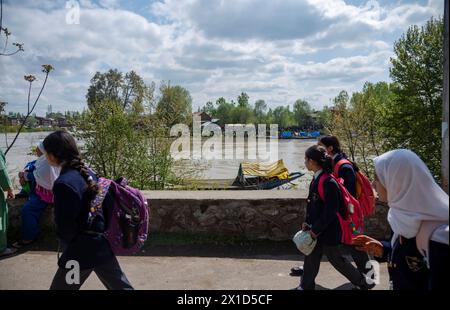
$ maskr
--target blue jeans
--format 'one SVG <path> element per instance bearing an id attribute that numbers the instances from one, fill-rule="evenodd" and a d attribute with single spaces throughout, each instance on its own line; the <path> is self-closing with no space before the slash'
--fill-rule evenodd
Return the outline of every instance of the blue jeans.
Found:
<path id="1" fill-rule="evenodd" d="M 31 192 L 29 198 L 22 208 L 21 214 L 22 218 L 22 240 L 33 240 L 37 238 L 40 233 L 39 222 L 43 212 L 47 206 L 47 203 L 44 202 L 35 194 Z"/>

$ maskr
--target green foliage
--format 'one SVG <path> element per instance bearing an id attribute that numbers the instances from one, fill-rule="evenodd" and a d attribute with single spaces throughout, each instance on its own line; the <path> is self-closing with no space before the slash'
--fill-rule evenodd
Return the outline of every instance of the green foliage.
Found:
<path id="1" fill-rule="evenodd" d="M 284 128 L 296 126 L 303 128 L 307 128 L 311 126 L 315 126 L 319 128 L 323 127 L 320 117 L 318 123 L 313 120 L 312 115 L 314 112 L 309 103 L 303 100 L 297 100 L 294 105 L 294 111 L 290 110 L 289 106 L 284 106 L 276 107 L 273 111 L 267 104 L 264 100 L 257 100 L 253 107 L 249 102 L 249 95 L 243 92 L 238 96 L 236 105 L 233 101 L 228 102 L 222 97 L 217 100 L 215 104 L 208 102 L 200 109 L 213 117 L 219 119 L 218 124 L 222 126 L 226 124 L 278 124 L 280 128 Z"/>
<path id="2" fill-rule="evenodd" d="M 443 70 L 443 21 L 432 18 L 426 25 L 420 28 L 416 26 L 411 26 L 394 45 L 395 58 L 391 58 L 392 66 L 390 73 L 393 83 L 380 82 L 375 84 L 369 83 L 365 84 L 362 91 L 353 93 L 351 99 L 344 90 L 334 99 L 334 106 L 331 112 L 331 116 L 326 123 L 326 127 L 331 134 L 338 136 L 345 150 L 352 160 L 356 161 L 365 172 L 372 176 L 373 170 L 372 158 L 384 152 L 398 148 L 408 148 L 417 153 L 425 162 L 435 177 L 439 182 L 441 155 L 441 128 L 442 106 Z"/>
<path id="3" fill-rule="evenodd" d="M 84 112 L 76 122 L 77 136 L 84 141 L 83 156 L 88 164 L 94 168 L 101 175 L 113 179 L 124 176 L 129 180 L 132 185 L 142 189 L 164 189 L 179 182 L 179 177 L 174 174 L 173 169 L 174 162 L 170 156 L 170 141 L 167 137 L 167 132 L 161 121 L 154 116 L 149 115 L 143 116 L 136 113 L 130 113 L 124 110 L 122 106 L 115 101 L 105 101 L 95 105 L 92 109 Z"/>
<path id="4" fill-rule="evenodd" d="M 154 84 L 146 85 L 141 77 L 136 72 L 132 71 L 129 72 L 124 75 L 116 69 L 111 69 L 107 72 L 103 73 L 97 72 L 91 80 L 91 84 L 86 95 L 87 102 L 89 109 L 93 109 L 95 105 L 107 101 L 111 101 L 115 102 L 127 111 L 132 111 L 135 113 L 142 113 L 146 106 L 151 105 L 153 98 Z"/>
<path id="5" fill-rule="evenodd" d="M 161 97 L 158 102 L 156 109 L 156 113 L 159 119 L 163 120 L 164 124 L 169 128 L 176 124 L 192 124 L 192 99 L 188 90 L 180 86 L 170 86 L 170 84 L 162 83 L 161 88 L 160 86 Z"/>
<path id="6" fill-rule="evenodd" d="M 414 151 L 425 161 L 435 177 L 439 179 L 440 172 L 441 152 L 442 93 L 443 89 L 443 19 L 432 19 L 423 27 L 411 26 L 407 31 L 394 45 L 396 57 L 391 59 L 392 65 L 390 74 L 394 84 L 392 89 L 395 95 L 386 110 L 384 132 L 386 142 L 390 148 L 399 147 L 408 148 Z"/>
<path id="7" fill-rule="evenodd" d="M 293 112 L 294 114 L 294 118 L 297 126 L 302 127 L 308 127 L 312 125 L 313 124 L 312 115 L 311 117 L 312 112 L 313 112 L 311 107 L 307 101 L 299 99 L 294 104 Z"/>

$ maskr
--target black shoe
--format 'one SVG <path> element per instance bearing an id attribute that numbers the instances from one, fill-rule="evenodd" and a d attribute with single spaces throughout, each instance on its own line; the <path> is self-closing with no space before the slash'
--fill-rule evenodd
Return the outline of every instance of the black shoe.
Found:
<path id="1" fill-rule="evenodd" d="M 295 267 L 291 268 L 290 276 L 296 276 L 300 277 L 303 276 L 304 272 L 303 267 Z"/>

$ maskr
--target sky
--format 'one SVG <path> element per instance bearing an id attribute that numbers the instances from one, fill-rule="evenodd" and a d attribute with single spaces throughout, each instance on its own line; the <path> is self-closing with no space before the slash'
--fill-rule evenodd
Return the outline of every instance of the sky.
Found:
<path id="1" fill-rule="evenodd" d="M 8 57 L 0 56 L 0 101 L 9 102 L 5 111 L 26 112 L 27 98 L 27 83 L 22 76 L 33 73 L 38 79 L 33 85 L 32 98 L 36 96 L 44 77 L 41 64 L 52 64 L 55 69 L 50 75 L 47 85 L 35 111 L 37 115 L 44 115 L 51 104 L 53 112 L 86 109 L 86 93 L 92 77 L 98 71 L 103 72 L 115 68 L 123 72 L 136 71 L 146 83 L 168 81 L 173 85 L 179 85 L 190 91 L 193 101 L 193 110 L 221 97 L 234 101 L 242 91 L 248 93 L 251 104 L 262 98 L 272 108 L 281 105 L 292 105 L 298 99 L 305 99 L 316 109 L 321 109 L 344 89 L 350 93 L 361 90 L 365 82 L 389 81 L 390 57 L 394 57 L 393 45 L 411 25 L 423 25 L 432 17 L 443 16 L 444 0 L 377 0 L 171 0 L 70 0 L 4 0 L 3 24 L 12 34 L 9 41 L 24 43 L 24 52 Z M 0 39 L 0 47 L 5 43 L 4 34 Z"/>

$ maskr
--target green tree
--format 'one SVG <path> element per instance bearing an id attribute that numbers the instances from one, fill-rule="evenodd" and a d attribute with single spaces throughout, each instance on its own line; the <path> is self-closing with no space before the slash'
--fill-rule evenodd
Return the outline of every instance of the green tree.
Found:
<path id="1" fill-rule="evenodd" d="M 260 124 L 264 123 L 265 121 L 265 114 L 267 109 L 267 105 L 265 101 L 263 100 L 258 100 L 255 102 L 254 111 L 254 115 L 257 123 Z"/>
<path id="2" fill-rule="evenodd" d="M 249 107 L 249 97 L 247 93 L 243 92 L 238 96 L 238 107 L 245 107 L 245 108 Z"/>
<path id="3" fill-rule="evenodd" d="M 221 97 L 216 102 L 216 107 L 217 105 L 215 117 L 219 119 L 218 123 L 221 125 L 230 124 L 234 123 L 234 114 L 233 112 L 235 108 L 234 104 L 230 103 L 225 100 L 225 98 Z"/>
<path id="4" fill-rule="evenodd" d="M 385 138 L 390 148 L 397 148 L 402 147 L 411 149 L 419 155 L 426 163 L 438 181 L 439 179 L 441 155 L 441 133 L 443 74 L 443 19 L 436 19 L 432 18 L 423 27 L 411 26 L 394 45 L 394 51 L 397 57 L 391 58 L 392 67 L 389 74 L 394 82 L 392 90 L 396 96 L 386 109 Z"/>
<path id="5" fill-rule="evenodd" d="M 278 124 L 280 128 L 286 128 L 292 126 L 296 124 L 293 112 L 291 112 L 289 106 L 283 107 L 285 106 L 279 106 L 273 110 L 273 119 L 274 123 Z"/>
<path id="6" fill-rule="evenodd" d="M 312 111 L 311 107 L 308 102 L 304 100 L 298 99 L 294 104 L 293 113 L 294 111 L 294 116 L 296 123 L 299 127 L 308 127 L 312 125 L 312 119 L 311 115 Z"/>
<path id="7" fill-rule="evenodd" d="M 176 124 L 180 123 L 185 124 L 191 124 L 192 120 L 192 99 L 188 90 L 180 86 L 170 86 L 170 84 L 162 83 L 160 88 L 161 96 L 158 102 L 156 109 L 156 113 L 158 118 L 164 121 L 164 124 L 169 128 Z"/>
<path id="8" fill-rule="evenodd" d="M 216 117 L 216 113 L 217 113 L 216 107 L 215 107 L 213 102 L 209 101 L 208 101 L 205 106 L 201 109 L 201 111 L 206 113 L 212 116 Z"/>
<path id="9" fill-rule="evenodd" d="M 116 101 L 124 110 L 133 111 L 137 113 L 142 113 L 147 102 L 152 96 L 154 89 L 154 85 L 147 86 L 142 79 L 136 72 L 132 71 L 129 72 L 124 75 L 116 69 L 111 69 L 104 73 L 97 72 L 91 80 L 91 84 L 86 95 L 88 107 L 92 110 L 97 103 L 108 101 Z"/>

